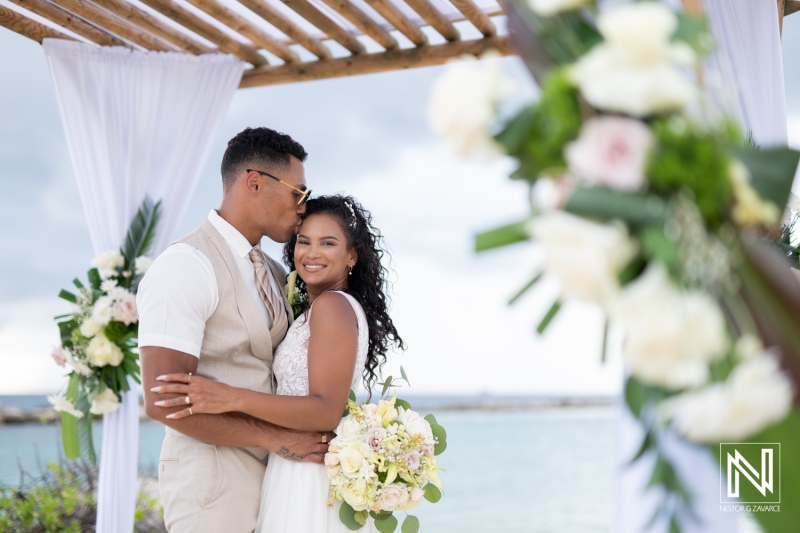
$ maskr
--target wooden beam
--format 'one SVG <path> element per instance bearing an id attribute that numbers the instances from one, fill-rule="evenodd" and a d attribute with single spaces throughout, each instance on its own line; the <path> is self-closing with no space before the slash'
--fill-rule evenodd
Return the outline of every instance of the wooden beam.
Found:
<path id="1" fill-rule="evenodd" d="M 785 0 L 777 0 L 778 19 L 779 23 L 779 35 L 782 36 L 782 29 L 785 7 Z"/>
<path id="2" fill-rule="evenodd" d="M 378 53 L 287 65 L 254 68 L 245 72 L 239 88 L 244 88 L 324 79 L 397 70 L 444 64 L 449 59 L 465 55 L 480 56 L 488 50 L 496 50 L 506 56 L 514 53 L 506 36 L 488 38 L 407 49 L 399 49 Z"/>
<path id="3" fill-rule="evenodd" d="M 314 6 L 307 0 L 280 0 L 285 4 L 299 14 L 310 23 L 326 34 L 330 38 L 336 41 L 353 54 L 360 54 L 365 52 L 364 46 L 358 39 L 336 23 Z"/>
<path id="4" fill-rule="evenodd" d="M 264 31 L 258 28 L 241 16 L 235 13 L 215 0 L 186 0 L 191 4 L 205 12 L 227 26 L 249 39 L 255 46 L 268 50 L 288 63 L 300 61 L 300 57 L 284 43 L 279 41 Z"/>
<path id="5" fill-rule="evenodd" d="M 127 22 L 90 2 L 82 0 L 48 0 L 55 4 L 93 24 L 145 49 L 157 51 L 175 51 L 176 47 L 162 41 L 139 28 L 131 25 Z"/>
<path id="6" fill-rule="evenodd" d="M 390 50 L 398 47 L 397 41 L 383 28 L 378 23 L 348 0 L 322 0 L 328 5 L 350 21 L 366 35 L 370 37 L 386 50 Z"/>
<path id="7" fill-rule="evenodd" d="M 107 46 L 124 46 L 129 47 L 130 45 L 110 33 L 87 22 L 75 15 L 51 3 L 44 0 L 9 0 L 13 3 L 54 23 L 58 26 L 67 29 L 76 34 L 81 36 L 94 43 Z"/>
<path id="8" fill-rule="evenodd" d="M 784 4 L 784 17 L 800 11 L 800 1 L 796 0 L 786 0 Z"/>
<path id="9" fill-rule="evenodd" d="M 449 0 L 484 36 L 489 37 L 496 35 L 496 28 L 493 23 L 485 13 L 471 0 Z"/>
<path id="10" fill-rule="evenodd" d="M 396 29 L 404 35 L 413 43 L 418 47 L 428 44 L 427 36 L 419 29 L 419 27 L 410 20 L 389 0 L 365 0 L 372 8 L 382 16 Z"/>
<path id="11" fill-rule="evenodd" d="M 331 57 L 331 52 L 319 40 L 312 37 L 296 24 L 283 14 L 268 4 L 266 0 L 237 0 L 242 4 L 268 22 L 286 35 L 292 40 L 313 54 L 322 59 L 326 59 Z"/>
<path id="12" fill-rule="evenodd" d="M 134 25 L 142 28 L 152 34 L 186 52 L 197 55 L 205 53 L 217 52 L 217 50 L 206 47 L 187 35 L 162 22 L 151 14 L 123 0 L 92 0 L 92 2 Z"/>
<path id="13" fill-rule="evenodd" d="M 449 42 L 454 42 L 460 40 L 460 35 L 458 31 L 446 17 L 431 4 L 429 0 L 406 0 L 406 3 L 429 24 Z"/>
<path id="14" fill-rule="evenodd" d="M 0 26 L 4 27 L 21 35 L 37 42 L 41 43 L 44 38 L 57 38 L 61 39 L 74 40 L 74 39 L 58 31 L 24 16 L 20 13 L 4 6 L 0 5 Z"/>
<path id="15" fill-rule="evenodd" d="M 267 64 L 267 60 L 251 47 L 243 44 L 229 36 L 214 26 L 206 22 L 177 3 L 171 0 L 140 0 L 145 4 L 169 18 L 217 45 L 223 52 L 232 54 L 255 66 L 262 66 Z"/>

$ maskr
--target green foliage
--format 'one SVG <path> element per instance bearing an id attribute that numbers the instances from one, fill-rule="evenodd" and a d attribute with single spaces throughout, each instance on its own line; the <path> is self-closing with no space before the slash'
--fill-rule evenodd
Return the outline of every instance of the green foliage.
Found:
<path id="1" fill-rule="evenodd" d="M 394 514 L 389 514 L 383 517 L 380 517 L 374 521 L 375 528 L 381 533 L 392 533 L 396 530 L 398 523 L 398 519 L 392 515 Z"/>
<path id="2" fill-rule="evenodd" d="M 432 483 L 428 483 L 424 488 L 424 498 L 432 503 L 436 503 L 442 498 L 442 494 L 438 487 Z"/>
<path id="3" fill-rule="evenodd" d="M 578 94 L 568 77 L 566 69 L 554 69 L 543 81 L 540 101 L 522 110 L 519 115 L 510 121 L 505 129 L 496 136 L 496 140 L 508 153 L 519 161 L 519 167 L 511 177 L 517 179 L 525 179 L 533 184 L 544 171 L 552 169 L 559 170 L 566 167 L 563 155 L 563 146 L 577 137 L 582 122 L 578 98 Z"/>
<path id="4" fill-rule="evenodd" d="M 339 517 L 341 522 L 349 529 L 354 531 L 359 529 L 364 526 L 355 519 L 356 511 L 346 502 L 342 501 L 339 512 Z"/>
<path id="5" fill-rule="evenodd" d="M 40 476 L 18 487 L 0 486 L 0 531 L 11 533 L 95 533 L 97 469 L 86 461 L 63 461 L 59 463 L 51 463 Z M 156 500 L 140 493 L 135 514 L 135 531 L 139 533 L 165 533 L 160 505 Z M 31 477 L 23 472 L 23 479 Z"/>
<path id="6" fill-rule="evenodd" d="M 680 252 L 677 243 L 667 237 L 662 226 L 646 226 L 640 230 L 638 235 L 643 255 L 648 259 L 654 259 L 665 265 L 674 279 L 680 279 L 680 274 L 682 269 Z"/>
<path id="7" fill-rule="evenodd" d="M 504 226 L 478 234 L 475 238 L 475 247 L 477 252 L 480 252 L 520 242 L 528 239 L 529 237 L 526 227 L 528 221 L 526 220 Z"/>
<path id="8" fill-rule="evenodd" d="M 542 271 L 536 275 L 511 298 L 508 303 L 510 305 L 514 304 L 529 290 L 543 277 L 544 273 Z"/>
<path id="9" fill-rule="evenodd" d="M 146 196 L 133 219 L 124 240 L 121 252 L 125 259 L 126 263 L 126 267 L 132 269 L 136 258 L 146 254 L 152 245 L 155 238 L 157 228 L 161 215 L 161 201 L 155 202 L 148 196 Z"/>
<path id="10" fill-rule="evenodd" d="M 602 221 L 621 220 L 633 227 L 649 224 L 660 224 L 667 220 L 669 213 L 669 208 L 663 199 L 652 195 L 633 193 L 628 193 L 600 187 L 578 187 L 571 194 L 563 210 L 579 216 L 596 219 Z"/>
<path id="11" fill-rule="evenodd" d="M 555 317 L 561 308 L 562 304 L 561 300 L 556 300 L 549 309 L 546 313 L 537 327 L 536 330 L 539 335 L 543 334 L 549 325 Z"/>
<path id="12" fill-rule="evenodd" d="M 433 436 L 436 438 L 437 442 L 434 448 L 434 455 L 439 455 L 445 451 L 447 447 L 447 433 L 443 426 L 439 425 L 433 414 L 428 414 L 423 418 L 430 423 Z"/>
<path id="13" fill-rule="evenodd" d="M 401 530 L 402 533 L 418 533 L 420 525 L 418 518 L 412 515 L 407 515 L 402 525 Z"/>
<path id="14" fill-rule="evenodd" d="M 690 190 L 705 221 L 713 228 L 717 227 L 724 219 L 732 199 L 732 189 L 729 179 L 729 159 L 728 148 L 736 137 L 726 130 L 704 130 L 684 120 L 661 119 L 654 122 L 651 128 L 656 140 L 647 162 L 646 173 L 649 178 L 652 190 L 658 193 L 670 194 L 683 189 Z"/>
<path id="15" fill-rule="evenodd" d="M 773 203 L 782 210 L 787 202 L 800 157 L 800 153 L 787 147 L 783 148 L 738 150 L 734 153 L 745 165 L 751 173 L 751 182 L 754 188 L 762 198 Z"/>

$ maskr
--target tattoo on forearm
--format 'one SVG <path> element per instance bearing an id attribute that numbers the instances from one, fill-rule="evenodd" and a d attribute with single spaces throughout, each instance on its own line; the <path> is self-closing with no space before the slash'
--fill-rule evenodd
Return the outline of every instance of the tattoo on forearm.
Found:
<path id="1" fill-rule="evenodd" d="M 302 461 L 305 457 L 305 455 L 296 454 L 291 452 L 285 447 L 281 446 L 275 453 L 287 460 L 298 461 Z"/>

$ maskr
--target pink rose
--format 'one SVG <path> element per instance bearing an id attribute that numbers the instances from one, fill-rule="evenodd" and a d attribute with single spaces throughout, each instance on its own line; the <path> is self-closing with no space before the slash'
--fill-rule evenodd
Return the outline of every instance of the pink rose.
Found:
<path id="1" fill-rule="evenodd" d="M 435 445 L 430 443 L 426 443 L 421 445 L 421 449 L 423 454 L 428 457 L 434 457 Z"/>
<path id="2" fill-rule="evenodd" d="M 581 181 L 592 186 L 605 186 L 617 190 L 632 191 L 641 189 L 645 183 L 644 169 L 648 150 L 652 144 L 652 136 L 647 126 L 642 121 L 614 116 L 601 116 L 585 121 L 577 140 L 567 145 L 564 153 L 565 159 L 572 173 Z"/>
<path id="3" fill-rule="evenodd" d="M 132 294 L 121 300 L 115 302 L 112 308 L 112 316 L 114 320 L 121 322 L 127 325 L 138 322 L 138 313 L 135 298 Z"/>
<path id="4" fill-rule="evenodd" d="M 419 452 L 415 450 L 412 450 L 405 455 L 404 460 L 407 466 L 409 471 L 413 471 L 418 469 L 420 465 L 420 458 L 421 456 Z"/>
<path id="5" fill-rule="evenodd" d="M 63 347 L 59 345 L 59 346 L 53 348 L 52 353 L 51 351 L 51 356 L 57 365 L 63 367 L 65 365 L 67 358 Z"/>
<path id="6" fill-rule="evenodd" d="M 364 436 L 364 440 L 370 447 L 373 451 L 377 451 L 380 447 L 381 441 L 385 438 L 386 434 L 386 430 L 381 427 L 371 427 Z"/>

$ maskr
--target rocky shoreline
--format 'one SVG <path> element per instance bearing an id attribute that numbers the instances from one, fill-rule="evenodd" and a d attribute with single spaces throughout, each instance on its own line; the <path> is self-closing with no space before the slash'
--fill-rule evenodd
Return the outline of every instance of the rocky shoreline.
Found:
<path id="1" fill-rule="evenodd" d="M 489 396 L 484 398 L 473 398 L 461 401 L 454 399 L 444 403 L 425 401 L 414 402 L 415 398 L 408 398 L 415 410 L 426 411 L 487 411 L 532 410 L 585 407 L 602 407 L 614 405 L 619 399 L 612 397 L 600 397 L 530 398 L 506 398 Z M 60 420 L 60 414 L 51 407 L 39 407 L 24 409 L 18 406 L 0 404 L 0 426 L 6 424 L 20 424 L 39 423 L 46 424 L 55 423 Z M 140 403 L 140 420 L 145 421 L 151 420 L 145 413 Z M 101 416 L 95 416 L 95 420 L 101 420 Z"/>

